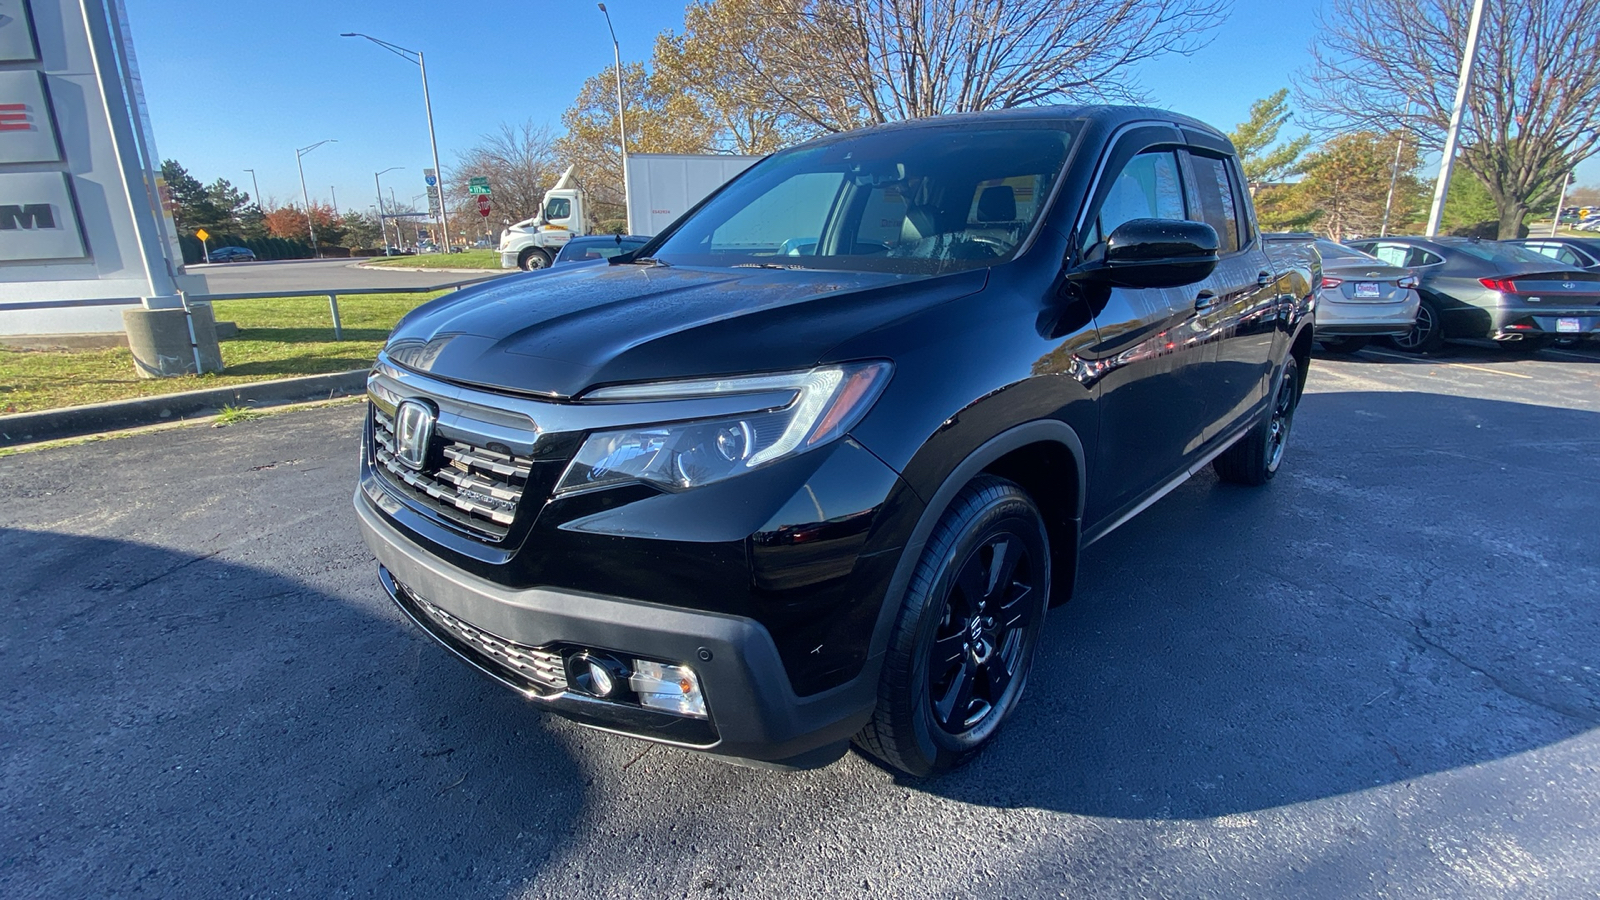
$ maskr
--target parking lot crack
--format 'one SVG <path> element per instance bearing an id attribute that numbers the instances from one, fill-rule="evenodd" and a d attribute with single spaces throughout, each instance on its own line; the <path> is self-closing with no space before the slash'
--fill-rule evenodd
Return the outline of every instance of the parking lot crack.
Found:
<path id="1" fill-rule="evenodd" d="M 1502 693 L 1558 715 L 1591 725 L 1600 725 L 1600 710 L 1548 698 L 1531 686 L 1506 678 L 1472 662 L 1446 646 L 1431 638 L 1424 631 L 1422 625 L 1361 597 L 1350 594 L 1337 585 L 1315 578 L 1319 584 L 1344 598 L 1367 608 L 1409 630 L 1418 644 L 1443 656 L 1484 679 Z M 1284 574 L 1268 570 L 1272 576 L 1303 590 L 1310 589 Z"/>

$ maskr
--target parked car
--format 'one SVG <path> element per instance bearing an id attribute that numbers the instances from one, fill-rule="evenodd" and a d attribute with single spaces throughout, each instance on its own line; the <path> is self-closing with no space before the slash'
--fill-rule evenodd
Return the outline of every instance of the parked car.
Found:
<path id="1" fill-rule="evenodd" d="M 1544 237 L 1502 241 L 1505 243 L 1523 247 L 1567 265 L 1590 270 L 1600 270 L 1600 238 Z"/>
<path id="2" fill-rule="evenodd" d="M 256 261 L 257 257 L 253 251 L 247 248 L 235 246 L 227 246 L 213 249 L 209 251 L 208 260 L 213 263 L 228 263 L 246 261 Z"/>
<path id="3" fill-rule="evenodd" d="M 1100 539 L 1209 464 L 1223 481 L 1261 486 L 1280 470 L 1310 358 L 1318 264 L 1280 264 L 1265 250 L 1233 148 L 1221 131 L 1167 111 L 1120 107 L 1032 107 L 894 123 L 820 138 L 760 160 L 636 252 L 465 289 L 417 307 L 392 332 L 369 379 L 370 406 L 355 507 L 385 590 L 426 634 L 541 708 L 598 728 L 725 756 L 807 767 L 836 760 L 852 741 L 890 766 L 920 777 L 963 763 L 990 740 L 1020 700 L 1048 607 L 1070 596 L 1081 547 Z M 792 237 L 818 238 L 805 256 L 778 252 Z M 1202 578 L 1206 553 L 1174 548 Z"/>
<path id="4" fill-rule="evenodd" d="M 1264 234 L 1270 245 L 1284 242 L 1312 244 L 1321 258 L 1322 276 L 1318 293 L 1315 333 L 1316 340 L 1332 353 L 1354 353 L 1365 347 L 1373 337 L 1393 337 L 1407 335 L 1413 327 L 1420 301 L 1416 289 L 1419 280 L 1406 268 L 1389 265 L 1370 255 L 1328 239 L 1317 239 L 1311 233 Z"/>
<path id="5" fill-rule="evenodd" d="M 1600 231 L 1600 214 L 1595 215 L 1589 215 L 1580 219 L 1574 228 L 1581 231 Z"/>
<path id="6" fill-rule="evenodd" d="M 1490 339 L 1511 350 L 1532 353 L 1557 338 L 1589 338 L 1600 332 L 1600 274 L 1564 265 L 1530 249 L 1503 242 L 1449 237 L 1425 238 L 1389 238 L 1354 241 L 1351 245 L 1393 265 L 1410 267 L 1419 276 L 1421 301 L 1414 328 L 1409 334 L 1392 339 L 1397 348 L 1411 352 L 1435 351 L 1448 339 Z"/>
<path id="7" fill-rule="evenodd" d="M 638 249 L 648 242 L 649 238 L 629 235 L 598 235 L 571 238 L 562 248 L 554 260 L 554 265 L 561 265 L 567 263 L 608 259 Z"/>

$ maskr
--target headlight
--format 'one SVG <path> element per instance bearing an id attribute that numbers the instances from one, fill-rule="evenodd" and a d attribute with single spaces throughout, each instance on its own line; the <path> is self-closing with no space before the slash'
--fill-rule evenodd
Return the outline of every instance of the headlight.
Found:
<path id="1" fill-rule="evenodd" d="M 557 485 L 556 494 L 643 481 L 674 492 L 712 483 L 799 453 L 842 435 L 864 415 L 888 382 L 892 365 L 886 362 L 868 362 L 786 374 L 620 386 L 594 391 L 582 398 L 587 401 L 665 401 L 743 394 L 789 394 L 787 402 L 764 410 L 722 418 L 645 426 L 591 433 Z"/>

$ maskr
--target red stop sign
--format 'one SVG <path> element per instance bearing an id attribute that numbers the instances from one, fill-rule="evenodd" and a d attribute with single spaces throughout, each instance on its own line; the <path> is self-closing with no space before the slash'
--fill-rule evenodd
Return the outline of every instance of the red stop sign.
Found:
<path id="1" fill-rule="evenodd" d="M 481 194 L 477 196 L 477 205 L 480 215 L 487 218 L 491 212 L 491 201 L 489 196 Z"/>

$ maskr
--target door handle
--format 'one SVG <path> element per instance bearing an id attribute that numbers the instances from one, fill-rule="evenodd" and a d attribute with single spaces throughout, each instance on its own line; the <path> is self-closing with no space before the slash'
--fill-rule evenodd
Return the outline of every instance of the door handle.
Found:
<path id="1" fill-rule="evenodd" d="M 1265 287 L 1271 285 L 1275 280 L 1273 273 L 1263 270 L 1258 273 L 1258 286 Z"/>
<path id="2" fill-rule="evenodd" d="M 1207 312 L 1218 306 L 1218 299 L 1216 295 L 1213 291 L 1207 289 L 1199 292 L 1196 298 L 1194 307 L 1196 312 Z"/>

